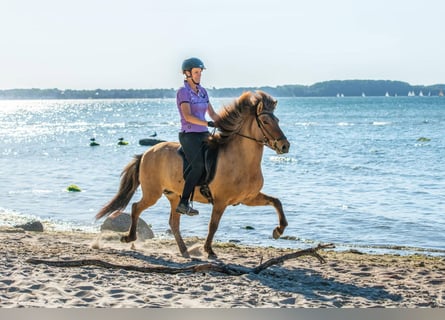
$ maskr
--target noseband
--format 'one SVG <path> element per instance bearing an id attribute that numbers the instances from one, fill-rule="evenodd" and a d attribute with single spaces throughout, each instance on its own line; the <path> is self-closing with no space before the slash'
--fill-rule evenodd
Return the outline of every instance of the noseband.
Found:
<path id="1" fill-rule="evenodd" d="M 277 138 L 273 138 L 273 137 L 271 133 L 267 129 L 260 120 L 259 116 L 263 115 L 267 115 L 274 119 L 276 118 L 272 112 L 262 112 L 258 114 L 256 114 L 256 120 L 257 124 L 261 131 L 263 135 L 263 139 L 256 139 L 256 138 L 244 135 L 238 132 L 236 134 L 242 137 L 255 141 L 260 144 L 262 145 L 269 146 L 274 150 L 278 149 L 277 143 L 282 140 L 287 139 L 285 135 L 283 135 Z M 269 143 L 270 139 L 269 140 L 268 136 L 272 139 L 273 139 L 272 144 Z"/>

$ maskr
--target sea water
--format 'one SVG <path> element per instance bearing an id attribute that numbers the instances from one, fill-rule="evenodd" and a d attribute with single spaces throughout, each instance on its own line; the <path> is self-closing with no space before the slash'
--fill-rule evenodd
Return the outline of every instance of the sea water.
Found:
<path id="1" fill-rule="evenodd" d="M 291 145 L 289 154 L 279 155 L 266 147 L 264 151 L 262 165 L 265 181 L 263 192 L 281 199 L 289 224 L 282 239 L 272 240 L 272 232 L 279 221 L 273 207 L 249 207 L 241 205 L 227 208 L 215 237 L 215 241 L 231 241 L 254 245 L 296 248 L 317 243 L 334 243 L 338 247 L 380 252 L 385 249 L 445 254 L 445 99 L 441 97 L 334 97 L 330 98 L 279 98 L 276 114 Z M 95 214 L 117 193 L 121 171 L 134 155 L 142 153 L 149 147 L 139 145 L 138 141 L 151 135 L 163 140 L 178 140 L 179 118 L 174 99 L 145 99 L 141 100 L 44 100 L 0 101 L 0 225 L 15 225 L 34 219 L 43 220 L 48 227 L 58 230 L 72 230 L 99 231 L 101 221 L 95 221 Z M 169 202 L 162 197 L 156 205 L 144 211 L 141 217 L 152 226 L 157 237 L 168 237 Z M 212 206 L 195 203 L 199 216 L 181 218 L 181 229 L 183 236 L 205 237 Z M 231 102 L 231 98 L 211 100 L 216 110 Z M 79 186 L 83 192 L 68 192 L 67 187 L 72 184 Z M 99 146 L 90 147 L 90 138 L 95 138 Z M 123 138 L 129 145 L 118 145 L 118 138 Z M 139 200 L 141 194 L 139 189 L 131 202 Z"/>

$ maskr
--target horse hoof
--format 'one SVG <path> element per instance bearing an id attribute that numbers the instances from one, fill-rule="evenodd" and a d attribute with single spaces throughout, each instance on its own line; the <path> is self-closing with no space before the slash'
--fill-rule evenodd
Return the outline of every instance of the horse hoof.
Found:
<path id="1" fill-rule="evenodd" d="M 182 252 L 181 254 L 183 258 L 188 258 L 189 260 L 190 256 L 188 252 L 189 251 L 184 251 L 186 252 Z"/>
<path id="2" fill-rule="evenodd" d="M 208 255 L 208 259 L 213 260 L 217 260 L 218 258 L 216 254 L 212 252 L 213 253 L 209 253 Z"/>
<path id="3" fill-rule="evenodd" d="M 122 236 L 120 240 L 120 241 L 124 243 L 128 243 L 136 240 L 134 239 L 132 239 L 128 236 Z"/>
<path id="4" fill-rule="evenodd" d="M 275 239 L 275 240 L 279 238 L 281 238 L 279 237 L 283 234 L 277 229 L 279 228 L 275 228 L 273 232 L 273 239 Z"/>

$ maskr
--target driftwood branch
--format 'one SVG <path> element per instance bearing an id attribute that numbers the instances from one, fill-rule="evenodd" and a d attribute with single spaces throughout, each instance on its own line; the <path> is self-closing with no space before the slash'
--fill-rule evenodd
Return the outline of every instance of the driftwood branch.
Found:
<path id="1" fill-rule="evenodd" d="M 146 273 L 158 273 L 169 274 L 207 272 L 211 271 L 231 275 L 241 275 L 251 273 L 257 274 L 273 265 L 280 264 L 287 260 L 294 259 L 303 256 L 312 256 L 318 259 L 322 263 L 326 262 L 324 258 L 319 255 L 317 251 L 321 249 L 334 248 L 333 244 L 320 245 L 316 247 L 302 250 L 275 258 L 270 259 L 254 268 L 248 268 L 243 266 L 229 265 L 221 263 L 205 263 L 182 267 L 152 266 L 144 267 L 132 265 L 123 265 L 110 263 L 102 260 L 96 259 L 69 260 L 57 261 L 31 258 L 25 261 L 32 264 L 43 264 L 56 267 L 69 267 L 96 266 L 111 269 L 116 269 L 141 272 Z"/>
<path id="2" fill-rule="evenodd" d="M 270 259 L 265 262 L 254 268 L 253 268 L 251 272 L 257 274 L 269 267 L 276 264 L 282 263 L 287 260 L 294 259 L 303 256 L 308 256 L 306 255 L 312 256 L 318 259 L 320 263 L 326 263 L 325 259 L 316 252 L 321 249 L 332 248 L 336 247 L 332 244 L 319 244 L 317 247 L 305 249 L 292 253 L 275 258 Z"/>

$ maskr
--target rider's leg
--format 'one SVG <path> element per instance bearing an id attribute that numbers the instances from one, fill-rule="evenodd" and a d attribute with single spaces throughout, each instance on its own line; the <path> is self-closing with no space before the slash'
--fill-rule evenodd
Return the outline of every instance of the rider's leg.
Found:
<path id="1" fill-rule="evenodd" d="M 179 138 L 182 147 L 190 167 L 190 171 L 186 177 L 184 187 L 179 204 L 176 210 L 176 212 L 183 214 L 194 215 L 199 214 L 198 210 L 191 208 L 189 202 L 190 197 L 193 190 L 201 178 L 205 170 L 203 147 L 204 142 L 208 136 L 208 132 L 202 133 L 180 133 Z"/>

